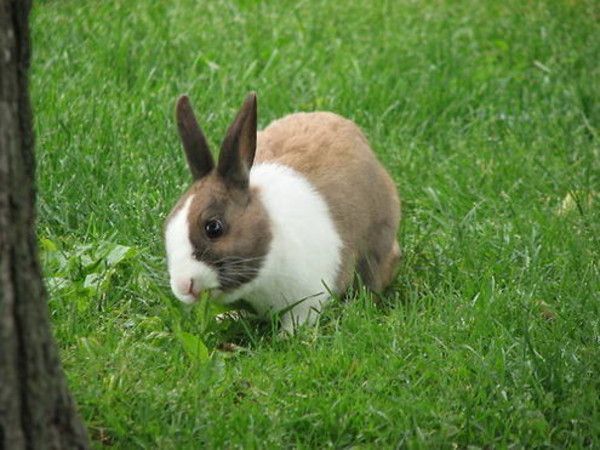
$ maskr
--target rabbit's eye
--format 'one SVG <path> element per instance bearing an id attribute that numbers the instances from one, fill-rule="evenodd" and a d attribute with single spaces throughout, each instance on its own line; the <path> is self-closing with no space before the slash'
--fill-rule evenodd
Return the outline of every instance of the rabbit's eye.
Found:
<path id="1" fill-rule="evenodd" d="M 223 224 L 220 220 L 216 219 L 211 220 L 207 221 L 204 227 L 205 232 L 208 238 L 215 239 L 219 237 L 223 234 L 224 228 Z"/>

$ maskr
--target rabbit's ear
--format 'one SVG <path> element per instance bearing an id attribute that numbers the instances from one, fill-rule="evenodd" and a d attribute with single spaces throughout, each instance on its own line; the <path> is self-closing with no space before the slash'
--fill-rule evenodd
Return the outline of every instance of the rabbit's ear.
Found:
<path id="1" fill-rule="evenodd" d="M 177 101 L 176 110 L 176 116 L 179 133 L 185 152 L 188 164 L 194 180 L 199 180 L 208 174 L 214 168 L 214 161 L 209 149 L 206 139 L 196 119 L 191 105 L 189 99 L 186 95 L 182 95 Z"/>
<path id="2" fill-rule="evenodd" d="M 249 93 L 246 98 L 234 121 L 230 126 L 223 142 L 217 168 L 219 175 L 228 183 L 240 188 L 247 188 L 249 180 L 249 174 L 255 155 L 257 135 L 257 101 L 255 93 Z"/>

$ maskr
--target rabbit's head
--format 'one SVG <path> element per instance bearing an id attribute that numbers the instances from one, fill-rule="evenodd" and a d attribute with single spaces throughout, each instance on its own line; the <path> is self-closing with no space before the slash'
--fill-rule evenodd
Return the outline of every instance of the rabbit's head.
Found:
<path id="1" fill-rule="evenodd" d="M 184 193 L 167 218 L 165 230 L 166 249 L 171 288 L 176 296 L 183 302 L 193 303 L 202 291 L 209 290 L 225 293 L 234 291 L 257 277 L 269 249 L 271 241 L 270 221 L 257 189 L 250 186 L 249 175 L 256 149 L 257 121 L 256 97 L 253 93 L 248 95 L 238 114 L 228 130 L 216 165 L 209 150 L 207 142 L 197 122 L 187 96 L 180 97 L 177 103 L 176 112 L 178 128 L 188 164 L 194 180 L 192 186 Z"/>

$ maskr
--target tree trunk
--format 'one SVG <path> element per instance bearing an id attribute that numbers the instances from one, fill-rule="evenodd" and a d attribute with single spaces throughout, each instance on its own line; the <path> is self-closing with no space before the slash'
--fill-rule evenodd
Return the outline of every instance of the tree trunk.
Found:
<path id="1" fill-rule="evenodd" d="M 23 449 L 55 449 L 88 448 L 87 435 L 68 390 L 50 328 L 46 298 L 37 256 L 36 234 L 34 229 L 35 203 L 34 173 L 35 163 L 33 143 L 32 116 L 28 92 L 27 71 L 29 67 L 30 53 L 28 18 L 31 1 L 0 0 L 0 449 L 14 450 Z"/>

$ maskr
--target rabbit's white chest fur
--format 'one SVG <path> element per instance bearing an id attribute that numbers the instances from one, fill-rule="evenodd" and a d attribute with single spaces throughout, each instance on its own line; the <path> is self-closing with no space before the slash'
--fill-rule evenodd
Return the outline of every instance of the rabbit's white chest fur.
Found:
<path id="1" fill-rule="evenodd" d="M 282 326 L 290 330 L 297 323 L 314 322 L 322 306 L 329 298 L 329 290 L 335 291 L 335 284 L 341 260 L 342 241 L 337 231 L 324 198 L 300 173 L 286 166 L 272 163 L 254 165 L 250 174 L 250 185 L 259 189 L 261 199 L 270 217 L 272 237 L 270 248 L 259 274 L 254 280 L 228 295 L 228 302 L 244 298 L 263 316 L 295 304 L 293 314 L 289 313 L 282 317 Z"/>

